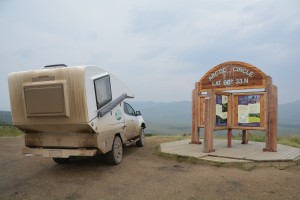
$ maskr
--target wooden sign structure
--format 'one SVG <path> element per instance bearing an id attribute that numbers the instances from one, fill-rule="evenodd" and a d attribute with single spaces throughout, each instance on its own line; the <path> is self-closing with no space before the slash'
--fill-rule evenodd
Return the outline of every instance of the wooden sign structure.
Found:
<path id="1" fill-rule="evenodd" d="M 262 150 L 274 152 L 277 151 L 277 125 L 278 111 L 277 88 L 272 82 L 272 78 L 264 73 L 256 67 L 245 62 L 229 61 L 218 65 L 210 70 L 195 84 L 195 88 L 192 93 L 192 135 L 191 144 L 200 144 L 200 129 L 204 127 L 204 152 L 210 152 L 214 151 L 213 144 L 213 131 L 218 130 L 228 130 L 227 134 L 228 138 L 227 146 L 231 147 L 232 129 L 238 129 L 243 131 L 242 144 L 248 144 L 247 133 L 248 130 L 260 130 L 266 132 L 266 147 Z M 253 91 L 253 89 L 259 89 L 262 91 Z"/>

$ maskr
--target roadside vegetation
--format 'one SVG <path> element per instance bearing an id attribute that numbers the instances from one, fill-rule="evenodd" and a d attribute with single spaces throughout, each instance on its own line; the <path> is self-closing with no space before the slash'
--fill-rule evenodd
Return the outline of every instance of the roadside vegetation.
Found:
<path id="1" fill-rule="evenodd" d="M 294 147 L 300 148 L 300 136 L 296 135 L 284 136 L 279 136 L 277 142 L 278 140 L 278 144 L 281 144 Z M 147 137 L 159 137 L 164 142 L 173 141 L 177 140 L 190 139 L 191 135 L 187 134 L 179 135 L 173 135 L 157 134 L 153 134 L 149 133 L 144 135 Z M 13 126 L 9 125 L 9 126 L 5 125 L 4 126 L 0 126 L 0 137 L 14 137 L 23 135 L 23 133 L 17 128 Z M 266 137 L 265 137 L 264 133 L 249 133 L 248 136 L 249 141 L 261 142 L 265 142 Z M 241 140 L 241 134 L 234 134 L 233 137 L 234 140 Z M 225 139 L 227 139 L 225 134 L 221 135 L 215 135 L 214 138 Z"/>
<path id="2" fill-rule="evenodd" d="M 20 130 L 13 126 L 0 126 L 0 137 L 14 137 L 23 135 L 23 134 Z"/>
<path id="3" fill-rule="evenodd" d="M 287 136 L 278 136 L 277 140 L 278 144 L 281 144 L 294 147 L 300 148 L 300 136 L 296 135 L 289 135 Z M 260 142 L 264 142 L 266 141 L 266 137 L 264 133 L 249 133 L 248 136 L 248 140 L 251 141 Z M 233 136 L 233 139 L 241 140 L 241 134 L 237 134 L 239 135 Z"/>
<path id="4" fill-rule="evenodd" d="M 283 136 L 279 136 L 277 139 L 278 144 L 281 144 L 294 147 L 300 148 L 300 136 L 296 135 Z M 159 137 L 163 138 L 163 141 L 173 141 L 177 140 L 190 139 L 191 137 L 191 135 L 183 134 L 185 135 L 173 135 L 157 134 L 153 134 L 149 133 L 151 134 L 146 134 L 146 137 Z M 248 140 L 250 141 L 261 142 L 265 142 L 266 140 L 265 134 L 263 133 L 249 133 L 248 136 Z M 233 140 L 240 140 L 242 139 L 242 135 L 240 134 L 234 134 L 233 136 Z M 227 139 L 226 133 L 222 135 L 215 135 L 214 138 L 223 139 Z"/>
<path id="5" fill-rule="evenodd" d="M 295 135 L 296 136 L 280 137 L 279 136 L 278 143 L 281 144 L 294 147 L 300 148 L 300 137 Z"/>

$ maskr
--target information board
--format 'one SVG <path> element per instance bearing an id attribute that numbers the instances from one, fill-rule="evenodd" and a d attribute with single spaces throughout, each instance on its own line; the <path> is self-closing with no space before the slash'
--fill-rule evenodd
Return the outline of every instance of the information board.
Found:
<path id="1" fill-rule="evenodd" d="M 277 151 L 278 100 L 278 95 L 277 86 L 273 85 L 272 78 L 264 73 L 258 68 L 248 63 L 237 61 L 230 61 L 219 64 L 210 70 L 196 83 L 192 93 L 193 97 L 192 139 L 191 144 L 200 144 L 200 128 L 204 128 L 204 153 L 214 152 L 212 136 L 214 131 L 224 130 L 228 130 L 227 134 L 228 140 L 227 146 L 231 148 L 232 133 L 232 129 L 243 130 L 243 144 L 247 144 L 247 139 L 246 135 L 248 130 L 262 131 L 266 131 L 266 148 L 262 149 L 265 151 Z"/>
<path id="2" fill-rule="evenodd" d="M 260 109 L 260 95 L 251 95 L 247 96 L 238 96 L 238 126 L 256 127 L 260 127 L 261 118 Z"/>
<path id="3" fill-rule="evenodd" d="M 216 126 L 227 126 L 228 110 L 228 96 L 226 95 L 217 94 L 216 97 Z"/>

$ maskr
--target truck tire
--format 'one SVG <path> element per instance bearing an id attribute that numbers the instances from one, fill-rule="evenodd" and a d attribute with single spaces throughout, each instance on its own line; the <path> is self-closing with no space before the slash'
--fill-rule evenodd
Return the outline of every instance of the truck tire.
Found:
<path id="1" fill-rule="evenodd" d="M 140 139 L 136 142 L 136 146 L 139 147 L 143 147 L 145 143 L 145 137 L 144 130 L 145 129 L 141 128 L 141 132 L 139 138 Z"/>
<path id="2" fill-rule="evenodd" d="M 69 162 L 69 158 L 53 158 L 54 162 L 56 162 L 58 164 L 65 164 Z"/>
<path id="3" fill-rule="evenodd" d="M 114 165 L 118 165 L 122 161 L 123 149 L 123 145 L 121 140 L 119 136 L 115 136 L 112 147 L 112 150 L 105 154 L 105 158 L 107 163 Z"/>

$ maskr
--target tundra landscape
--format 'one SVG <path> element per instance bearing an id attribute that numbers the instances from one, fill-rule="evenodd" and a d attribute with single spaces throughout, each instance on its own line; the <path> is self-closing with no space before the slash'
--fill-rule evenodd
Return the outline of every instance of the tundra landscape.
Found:
<path id="1" fill-rule="evenodd" d="M 157 146 L 161 143 L 179 139 L 175 137 L 152 136 L 146 138 L 146 145 L 142 148 L 131 146 L 124 148 L 124 159 L 120 165 L 112 166 L 105 163 L 101 156 L 90 158 L 80 158 L 64 165 L 55 164 L 51 158 L 37 157 L 26 157 L 20 154 L 25 141 L 22 137 L 12 138 L 0 138 L 0 164 L 1 168 L 0 175 L 0 199 L 64 199 L 68 200 L 85 199 L 105 199 L 109 200 L 120 199 L 172 199 L 176 200 L 186 199 L 190 200 L 203 199 L 279 199 L 299 199 L 300 165 L 281 170 L 274 168 L 256 168 L 248 172 L 240 168 L 222 167 L 205 163 L 195 163 L 184 160 L 176 160 L 159 156 L 157 152 Z"/>
<path id="2" fill-rule="evenodd" d="M 300 181 L 300 165 L 281 169 L 270 167 L 258 167 L 249 170 L 238 166 L 222 166 L 211 163 L 199 162 L 186 158 L 163 156 L 159 150 L 159 144 L 166 142 L 189 138 L 189 127 L 188 123 L 190 119 L 185 113 L 189 106 L 189 102 L 177 102 L 170 105 L 163 103 L 164 107 L 159 107 L 155 111 L 152 106 L 156 103 L 144 103 L 138 102 L 133 104 L 139 109 L 144 107 L 144 116 L 148 121 L 147 129 L 156 130 L 155 134 L 151 133 L 146 134 L 146 145 L 141 149 L 133 145 L 125 148 L 123 160 L 120 165 L 112 166 L 107 164 L 101 155 L 95 157 L 74 159 L 70 163 L 62 165 L 56 164 L 51 158 L 37 157 L 27 157 L 21 154 L 24 143 L 24 137 L 21 131 L 9 126 L 2 126 L 0 130 L 1 134 L 0 141 L 0 152 L 2 169 L 0 173 L 0 199 L 67 199 L 72 200 L 81 199 L 202 199 L 300 199 L 299 185 Z M 283 138 L 291 138 L 287 143 L 300 148 L 300 142 L 298 132 L 292 136 L 281 134 Z M 151 111 L 156 114 L 168 115 L 165 121 L 161 120 L 159 126 L 155 127 L 156 121 L 151 121 Z M 9 125 L 11 121 L 10 112 L 1 112 L 1 119 L 2 125 Z M 186 122 L 173 127 L 168 126 L 169 120 L 175 116 L 185 116 L 186 118 L 177 117 L 177 121 Z M 158 131 L 174 131 L 174 135 L 167 132 L 158 134 Z M 264 140 L 261 136 L 255 140 Z M 288 107 L 286 104 L 279 107 Z M 221 133 L 217 137 L 223 137 Z M 294 128 L 289 130 L 298 130 Z"/>

